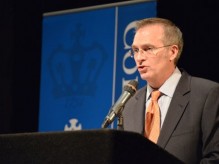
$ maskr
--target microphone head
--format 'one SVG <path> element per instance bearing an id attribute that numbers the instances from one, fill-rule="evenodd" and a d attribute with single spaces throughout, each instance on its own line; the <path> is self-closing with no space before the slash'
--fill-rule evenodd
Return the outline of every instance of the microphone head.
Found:
<path id="1" fill-rule="evenodd" d="M 131 80 L 128 84 L 124 86 L 124 91 L 126 91 L 130 93 L 132 97 L 134 95 L 136 91 L 138 86 L 138 82 L 135 80 Z"/>
<path id="2" fill-rule="evenodd" d="M 133 86 L 137 91 L 138 83 L 136 80 L 132 80 L 127 84 Z"/>

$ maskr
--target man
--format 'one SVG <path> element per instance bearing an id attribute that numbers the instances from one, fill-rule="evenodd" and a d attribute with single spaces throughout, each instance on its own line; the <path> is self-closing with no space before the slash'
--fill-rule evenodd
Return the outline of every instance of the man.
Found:
<path id="1" fill-rule="evenodd" d="M 153 114 L 149 118 L 147 109 L 151 102 L 151 95 L 152 91 L 159 91 L 160 95 L 158 98 L 159 116 L 159 133 L 152 141 L 184 162 L 193 164 L 198 163 L 219 163 L 219 84 L 209 80 L 191 76 L 183 70 L 176 66 L 181 54 L 183 47 L 183 41 L 182 34 L 179 28 L 174 25 L 171 21 L 160 18 L 148 18 L 138 22 L 136 26 L 136 31 L 132 46 L 132 55 L 136 63 L 139 72 L 142 79 L 147 81 L 147 85 L 137 91 L 137 93 L 128 101 L 123 110 L 124 130 L 137 132 L 150 139 L 150 134 L 154 127 L 149 127 L 150 124 L 155 125 Z M 152 121 L 149 123 L 146 121 Z"/>

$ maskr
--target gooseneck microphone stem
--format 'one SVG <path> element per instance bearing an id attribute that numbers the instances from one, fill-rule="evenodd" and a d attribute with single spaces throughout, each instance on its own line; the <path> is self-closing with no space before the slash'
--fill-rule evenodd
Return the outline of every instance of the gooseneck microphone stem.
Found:
<path id="1" fill-rule="evenodd" d="M 117 130 L 124 130 L 123 123 L 123 118 L 122 113 L 119 117 L 118 115 L 117 126 Z"/>
<path id="2" fill-rule="evenodd" d="M 103 122 L 101 127 L 103 128 L 107 128 L 114 120 L 114 119 L 122 114 L 122 111 L 126 102 L 135 94 L 138 83 L 137 81 L 133 80 L 131 81 L 125 86 L 124 85 L 124 90 L 122 94 L 117 101 L 111 108 L 109 111 L 109 112 L 105 118 L 104 122 Z"/>

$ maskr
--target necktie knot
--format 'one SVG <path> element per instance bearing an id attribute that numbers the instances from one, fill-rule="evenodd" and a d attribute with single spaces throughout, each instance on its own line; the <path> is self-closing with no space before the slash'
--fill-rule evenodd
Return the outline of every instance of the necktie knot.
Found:
<path id="1" fill-rule="evenodd" d="M 158 90 L 156 90 L 152 92 L 151 95 L 151 100 L 153 101 L 157 101 L 161 94 L 162 93 Z"/>

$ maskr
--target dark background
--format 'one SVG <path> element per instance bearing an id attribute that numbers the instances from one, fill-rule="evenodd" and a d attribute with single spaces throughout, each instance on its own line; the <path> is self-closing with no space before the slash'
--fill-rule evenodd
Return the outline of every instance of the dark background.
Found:
<path id="1" fill-rule="evenodd" d="M 1 20 L 0 33 L 0 80 L 0 133 L 12 133 L 33 132 L 38 131 L 39 92 L 40 84 L 41 39 L 42 14 L 45 12 L 53 11 L 98 5 L 116 2 L 120 2 L 123 0 L 71 0 L 46 0 L 42 1 L 38 0 L 22 0 L 18 1 L 14 0 L 2 0 L 0 3 L 0 16 Z M 219 82 L 218 56 L 219 40 L 219 19 L 217 16 L 219 12 L 219 6 L 216 1 L 192 0 L 188 1 L 182 0 L 159 0 L 157 8 L 158 17 L 162 17 L 167 18 L 175 22 L 181 29 L 184 34 L 185 47 L 181 58 L 179 62 L 179 67 L 183 67 L 188 72 L 192 75 L 205 78 Z"/>

